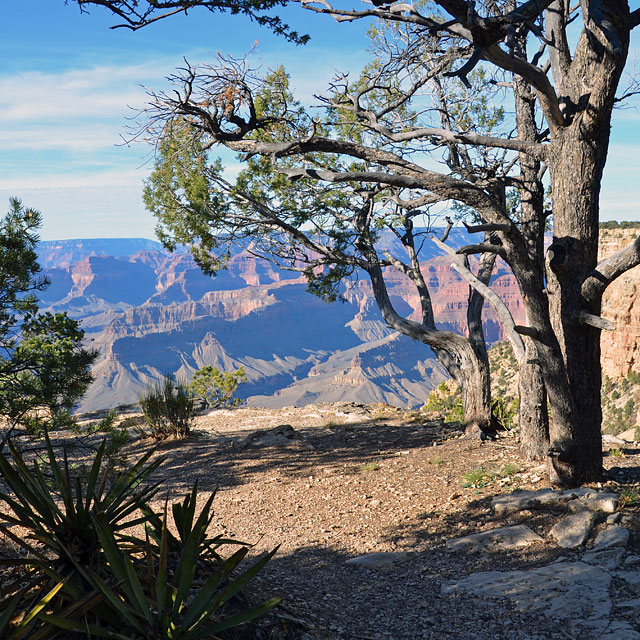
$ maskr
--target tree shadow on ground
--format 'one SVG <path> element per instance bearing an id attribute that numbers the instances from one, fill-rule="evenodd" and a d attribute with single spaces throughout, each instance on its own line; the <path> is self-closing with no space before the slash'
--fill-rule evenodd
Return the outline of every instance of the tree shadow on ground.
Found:
<path id="1" fill-rule="evenodd" d="M 300 477 L 315 473 L 319 467 L 326 468 L 339 467 L 342 473 L 358 473 L 365 462 L 371 463 L 414 449 L 419 449 L 443 442 L 461 433 L 459 423 L 430 422 L 399 425 L 373 419 L 349 424 L 301 427 L 294 429 L 295 438 L 284 439 L 276 445 L 264 446 L 247 443 L 248 436 L 254 432 L 242 431 L 228 431 L 221 435 L 197 430 L 187 439 L 154 443 L 148 439 L 137 441 L 125 450 L 131 461 L 151 447 L 156 447 L 157 454 L 166 457 L 160 471 L 164 477 L 163 488 L 169 490 L 182 490 L 198 477 L 202 489 L 229 488 L 250 481 L 252 476 L 269 472 L 276 472 L 285 476 Z"/>

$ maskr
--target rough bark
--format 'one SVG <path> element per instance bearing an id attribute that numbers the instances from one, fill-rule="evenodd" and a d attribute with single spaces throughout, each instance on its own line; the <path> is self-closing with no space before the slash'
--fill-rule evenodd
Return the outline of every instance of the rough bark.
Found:
<path id="1" fill-rule="evenodd" d="M 525 355 L 519 361 L 519 418 L 521 451 L 524 459 L 535 460 L 545 459 L 549 448 L 549 421 L 546 390 L 535 343 L 530 339 L 525 339 Z M 520 219 L 527 260 L 536 267 L 530 271 L 539 273 L 538 277 L 530 277 L 532 291 L 525 301 L 525 308 L 535 305 L 544 306 L 544 241 L 545 214 L 544 207 L 544 186 L 541 179 L 541 162 L 537 159 L 522 152 L 519 157 L 521 186 L 520 193 Z M 516 76 L 514 80 L 514 92 L 518 133 L 519 139 L 532 141 L 537 139 L 535 96 L 523 79 Z M 518 55 L 526 56 L 526 40 L 522 37 L 517 40 Z"/>
<path id="2" fill-rule="evenodd" d="M 520 449 L 522 457 L 527 460 L 541 460 L 546 458 L 549 448 L 549 434 L 547 398 L 542 372 L 537 356 L 537 350 L 531 339 L 526 338 L 526 355 L 520 363 L 519 374 L 519 402 Z"/>
<path id="3" fill-rule="evenodd" d="M 587 304 L 582 295 L 581 286 L 597 265 L 600 184 L 608 150 L 611 116 L 616 90 L 626 59 L 628 48 L 628 8 L 624 2 L 603 1 L 594 6 L 594 14 L 585 15 L 586 28 L 580 38 L 569 73 L 563 75 L 561 85 L 566 88 L 569 124 L 555 134 L 549 162 L 554 204 L 554 233 L 547 274 L 551 321 L 562 353 L 570 395 L 565 397 L 547 383 L 553 410 L 550 432 L 550 479 L 557 484 L 573 484 L 600 479 L 602 474 L 600 333 L 598 329 L 580 323 L 579 318 L 582 309 L 599 317 L 601 300 L 598 296 Z"/>

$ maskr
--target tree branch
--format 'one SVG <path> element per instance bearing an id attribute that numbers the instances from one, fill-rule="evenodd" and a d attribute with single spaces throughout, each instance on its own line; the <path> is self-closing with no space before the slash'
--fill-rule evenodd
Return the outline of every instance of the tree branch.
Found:
<path id="1" fill-rule="evenodd" d="M 581 324 L 604 330 L 612 331 L 615 330 L 615 324 L 611 321 L 606 319 L 599 316 L 594 315 L 582 309 L 579 314 L 579 321 Z"/>
<path id="2" fill-rule="evenodd" d="M 488 243 L 480 243 L 482 244 L 467 245 L 458 249 L 456 253 L 460 255 L 469 255 L 487 252 L 495 253 L 505 260 L 506 258 L 506 250 L 501 246 Z"/>
<path id="3" fill-rule="evenodd" d="M 513 229 L 512 224 L 501 224 L 493 223 L 474 225 L 470 225 L 463 221 L 463 225 L 464 225 L 468 233 L 488 232 L 489 233 L 498 231 L 507 233 Z"/>
<path id="4" fill-rule="evenodd" d="M 545 160 L 547 155 L 547 146 L 538 143 L 505 138 L 480 135 L 472 132 L 464 133 L 455 132 L 439 128 L 419 128 L 400 133 L 393 133 L 388 130 L 384 135 L 389 139 L 395 142 L 404 142 L 421 138 L 430 137 L 438 138 L 444 143 L 459 143 L 492 148 L 499 148 L 526 153 L 541 160 Z"/>
<path id="5" fill-rule="evenodd" d="M 453 261 L 450 266 L 459 273 L 477 291 L 492 305 L 504 327 L 514 350 L 517 360 L 520 361 L 524 355 L 525 351 L 524 343 L 522 339 L 515 330 L 515 325 L 512 314 L 502 299 L 487 285 L 482 282 L 466 267 L 464 258 L 451 247 L 450 247 L 434 237 L 432 240 L 438 247 L 450 255 Z"/>
<path id="6" fill-rule="evenodd" d="M 600 300 L 606 289 L 610 283 L 630 269 L 636 266 L 640 265 L 640 235 L 631 244 L 605 259 L 601 261 L 591 273 L 587 277 L 583 283 L 581 289 L 582 296 L 589 303 Z"/>

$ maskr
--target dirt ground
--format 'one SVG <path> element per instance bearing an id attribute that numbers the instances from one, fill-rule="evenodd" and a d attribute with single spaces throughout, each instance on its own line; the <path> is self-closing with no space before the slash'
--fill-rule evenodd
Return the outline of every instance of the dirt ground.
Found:
<path id="1" fill-rule="evenodd" d="M 548 563 L 561 556 L 570 560 L 579 553 L 555 547 L 547 534 L 560 514 L 528 511 L 497 519 L 489 511 L 492 496 L 517 489 L 540 489 L 547 486 L 541 466 L 519 460 L 517 440 L 507 432 L 494 441 L 474 442 L 463 439 L 458 425 L 429 420 L 415 411 L 409 413 L 385 406 L 343 403 L 271 410 L 248 408 L 217 410 L 196 419 L 191 438 L 161 443 L 158 454 L 167 457 L 159 472 L 164 478 L 163 490 L 177 499 L 198 479 L 203 501 L 215 490 L 215 515 L 211 531 L 252 543 L 254 556 L 280 545 L 277 554 L 250 587 L 247 597 L 257 600 L 279 594 L 283 599 L 274 614 L 234 637 L 321 640 L 406 640 L 456 638 L 508 640 L 572 638 L 551 619 L 514 613 L 506 601 L 482 602 L 458 596 L 441 596 L 442 582 L 478 570 L 532 567 Z M 522 551 L 454 555 L 444 549 L 447 539 L 491 528 L 524 522 L 546 540 Z M 615 450 L 604 458 L 610 479 L 603 486 L 640 491 L 640 449 L 629 447 Z M 407 552 L 405 558 L 390 567 L 372 570 L 344 563 L 351 558 L 374 552 Z M 624 508 L 632 520 L 630 550 L 640 551 L 638 506 Z M 149 439 L 137 439 L 124 450 L 131 460 L 152 445 Z"/>

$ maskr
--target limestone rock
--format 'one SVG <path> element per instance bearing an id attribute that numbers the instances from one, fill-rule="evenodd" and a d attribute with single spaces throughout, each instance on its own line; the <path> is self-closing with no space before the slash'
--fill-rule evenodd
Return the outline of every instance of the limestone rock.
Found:
<path id="1" fill-rule="evenodd" d="M 629 531 L 623 527 L 618 525 L 610 526 L 598 533 L 594 542 L 593 549 L 596 550 L 620 546 L 626 546 L 629 538 Z"/>
<path id="2" fill-rule="evenodd" d="M 609 626 L 603 634 L 599 636 L 599 640 L 640 640 L 640 633 L 634 630 L 628 622 L 624 621 L 612 621 Z"/>
<path id="3" fill-rule="evenodd" d="M 617 510 L 619 497 L 618 494 L 610 492 L 594 492 L 580 497 L 568 504 L 571 505 L 576 504 L 595 512 L 602 512 L 612 514 Z"/>
<path id="4" fill-rule="evenodd" d="M 551 529 L 550 533 L 556 540 L 559 547 L 566 548 L 574 548 L 583 545 L 589 536 L 595 520 L 595 514 L 590 511 L 582 511 L 565 517 Z"/>
<path id="5" fill-rule="evenodd" d="M 389 567 L 408 558 L 410 553 L 404 552 L 378 552 L 352 558 L 346 561 L 345 564 L 370 569 L 377 569 Z"/>
<path id="6" fill-rule="evenodd" d="M 604 549 L 597 551 L 590 551 L 583 556 L 582 561 L 609 571 L 616 569 L 621 564 L 624 553 L 624 549 L 617 547 L 611 547 L 613 548 Z"/>
<path id="7" fill-rule="evenodd" d="M 525 525 L 517 525 L 515 526 L 498 528 L 471 535 L 449 540 L 446 545 L 448 550 L 453 551 L 484 551 L 492 548 L 505 549 L 517 548 L 527 546 L 537 542 L 544 542 L 543 538 L 538 535 Z"/>
<path id="8" fill-rule="evenodd" d="M 563 504 L 570 498 L 564 498 L 561 491 L 550 489 L 543 489 L 536 491 L 516 491 L 494 497 L 492 501 L 492 509 L 495 515 L 501 516 L 527 509 L 534 509 L 548 506 L 555 507 Z"/>
<path id="9" fill-rule="evenodd" d="M 623 580 L 628 584 L 633 587 L 637 590 L 640 589 L 640 571 L 618 571 L 615 575 Z"/>
<path id="10" fill-rule="evenodd" d="M 463 591 L 469 592 L 484 599 L 506 597 L 512 600 L 515 608 L 522 612 L 538 612 L 561 621 L 571 626 L 576 625 L 603 632 L 607 629 L 612 606 L 609 593 L 612 576 L 602 569 L 583 562 L 558 562 L 535 569 L 502 572 L 494 571 L 475 573 L 461 579 L 444 584 L 441 589 L 444 595 Z"/>

